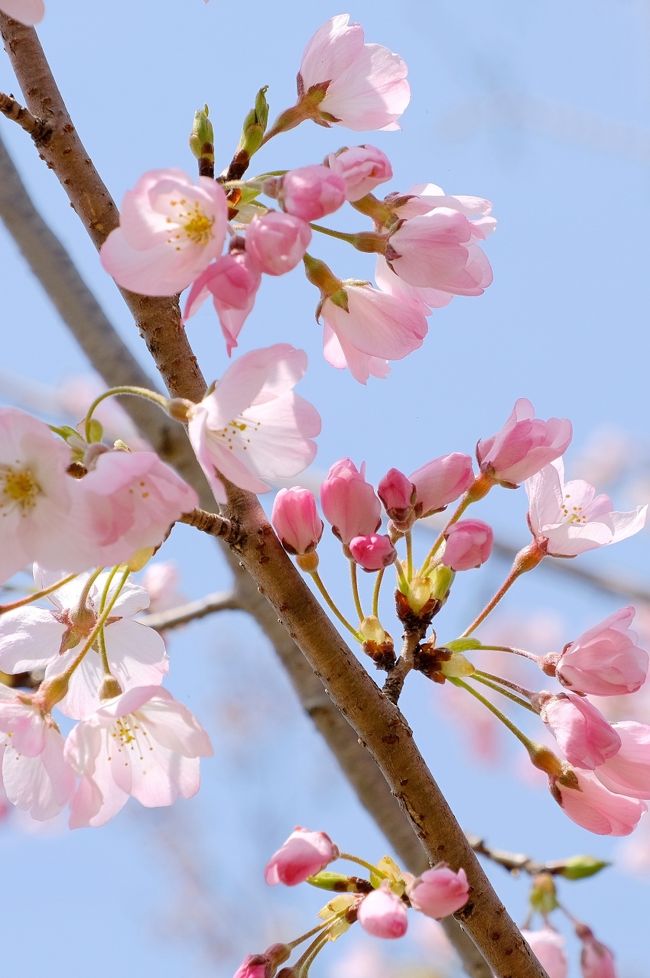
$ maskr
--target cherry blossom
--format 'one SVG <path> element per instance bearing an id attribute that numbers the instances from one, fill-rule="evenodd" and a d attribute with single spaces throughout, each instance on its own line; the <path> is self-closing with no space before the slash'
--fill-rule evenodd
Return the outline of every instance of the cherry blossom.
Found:
<path id="1" fill-rule="evenodd" d="M 222 252 L 227 222 L 227 205 L 225 193 L 218 183 L 206 177 L 199 177 L 196 184 L 180 169 L 163 169 L 146 172 L 139 180 L 132 191 L 126 193 L 122 202 L 119 228 L 113 230 L 101 248 L 100 255 L 103 267 L 124 288 L 149 296 L 168 296 L 176 294 L 190 284 Z"/>
<path id="2" fill-rule="evenodd" d="M 593 486 L 582 480 L 564 481 L 564 466 L 559 458 L 525 481 L 525 486 L 529 501 L 529 523 L 535 539 L 552 556 L 571 557 L 601 546 L 605 546 L 626 539 L 638 532 L 646 525 L 647 505 L 623 513 L 613 511 L 611 499 L 605 494 L 597 495 Z"/>
<path id="3" fill-rule="evenodd" d="M 622 742 L 616 754 L 597 767 L 594 772 L 603 785 L 612 792 L 630 797 L 650 799 L 650 725 L 633 721 L 614 723 L 613 727 Z"/>
<path id="4" fill-rule="evenodd" d="M 365 145 L 355 147 L 345 148 L 337 153 L 328 155 L 327 164 L 344 180 L 346 200 L 355 202 L 369 193 L 380 184 L 391 179 L 393 174 L 392 167 L 388 158 L 383 152 L 374 146 Z"/>
<path id="5" fill-rule="evenodd" d="M 597 940 L 587 928 L 587 933 L 582 936 L 583 941 L 580 961 L 583 978 L 617 978 L 614 955 L 610 949 Z"/>
<path id="6" fill-rule="evenodd" d="M 313 876 L 338 857 L 339 851 L 327 834 L 319 831 L 311 831 L 298 826 L 281 846 L 271 857 L 265 868 L 265 879 L 268 885 L 282 884 L 292 886 L 305 881 L 308 877 Z"/>
<path id="7" fill-rule="evenodd" d="M 563 685 L 579 692 L 603 696 L 623 695 L 637 691 L 644 684 L 648 671 L 649 654 L 637 645 L 638 639 L 630 627 L 635 614 L 635 608 L 628 606 L 614 613 L 569 643 L 559 655 L 549 655 L 545 657 L 545 664 L 553 668 L 556 676 Z"/>
<path id="8" fill-rule="evenodd" d="M 284 547 L 289 553 L 302 555 L 313 551 L 319 542 L 323 532 L 324 525 L 318 514 L 314 494 L 301 486 L 288 489 L 281 489 L 274 500 L 271 519 L 273 526 Z"/>
<path id="9" fill-rule="evenodd" d="M 397 275 L 390 267 L 383 255 L 378 254 L 375 268 L 375 280 L 378 287 L 385 292 L 419 306 L 425 316 L 429 316 L 433 309 L 442 308 L 449 304 L 454 297 L 452 293 L 438 289 L 418 287 L 410 285 Z"/>
<path id="10" fill-rule="evenodd" d="M 280 198 L 283 208 L 286 212 L 307 222 L 315 221 L 339 209 L 346 200 L 346 185 L 342 176 L 335 170 L 320 164 L 289 170 L 282 180 Z"/>
<path id="11" fill-rule="evenodd" d="M 322 303 L 319 316 L 325 323 L 324 346 L 325 357 L 330 364 L 339 368 L 347 367 L 355 379 L 365 384 L 370 376 L 384 376 L 387 372 L 386 361 L 401 359 L 420 347 L 427 333 L 426 317 L 418 305 L 373 288 L 367 283 L 342 282 L 340 291 L 327 297 Z"/>
<path id="12" fill-rule="evenodd" d="M 563 453 L 571 442 L 572 428 L 569 420 L 552 418 L 547 421 L 534 418 L 534 407 L 526 398 L 520 398 L 516 402 L 512 412 L 501 430 L 491 437 L 479 441 L 476 454 L 481 471 L 497 482 L 509 486 L 514 486 L 533 476 Z"/>
<path id="13" fill-rule="evenodd" d="M 257 493 L 268 491 L 273 481 L 292 477 L 306 468 L 315 456 L 316 448 L 313 438 L 320 433 L 320 416 L 312 405 L 294 393 L 293 389 L 306 371 L 307 355 L 287 344 L 277 344 L 243 355 L 231 365 L 211 393 L 189 409 L 188 431 L 192 446 L 218 502 L 226 502 L 227 496 L 223 478 L 246 490 Z"/>
<path id="14" fill-rule="evenodd" d="M 386 939 L 394 939 L 401 938 L 406 933 L 408 926 L 408 915 L 407 908 L 401 898 L 392 892 L 387 882 L 383 881 L 380 887 L 374 890 L 365 897 L 359 906 L 357 918 L 359 923 L 365 931 L 374 936 Z"/>
<path id="15" fill-rule="evenodd" d="M 286 213 L 272 211 L 262 216 L 255 216 L 248 227 L 246 237 L 247 251 L 263 272 L 272 275 L 282 275 L 293 269 L 301 260 L 311 240 L 312 233 L 308 224 L 300 218 Z"/>
<path id="16" fill-rule="evenodd" d="M 586 698 L 570 692 L 556 695 L 545 692 L 541 692 L 535 696 L 534 702 L 539 705 L 541 719 L 550 729 L 567 759 L 571 764 L 581 768 L 593 769 L 615 755 L 621 747 L 621 739 L 616 731 Z"/>
<path id="17" fill-rule="evenodd" d="M 466 519 L 452 524 L 445 532 L 446 545 L 442 557 L 442 563 L 456 571 L 466 570 L 478 567 L 487 561 L 491 555 L 493 542 L 493 532 L 490 526 L 479 520 L 473 519 Z"/>
<path id="18" fill-rule="evenodd" d="M 238 344 L 237 339 L 245 321 L 254 306 L 256 296 L 261 280 L 261 273 L 256 264 L 247 251 L 236 249 L 218 259 L 202 272 L 194 282 L 187 298 L 183 319 L 188 320 L 195 313 L 206 298 L 211 295 L 225 341 L 228 356 Z"/>
<path id="19" fill-rule="evenodd" d="M 460 909 L 467 901 L 470 889 L 464 869 L 460 868 L 457 873 L 446 866 L 438 866 L 423 873 L 408 886 L 407 891 L 412 907 L 432 918 L 439 919 L 449 915 Z"/>
<path id="20" fill-rule="evenodd" d="M 147 592 L 149 596 L 149 603 L 148 610 L 153 613 L 165 611 L 182 604 L 186 599 L 180 588 L 180 573 L 177 564 L 172 561 L 157 561 L 148 563 L 142 577 L 142 586 Z"/>
<path id="21" fill-rule="evenodd" d="M 598 779 L 593 772 L 582 770 L 574 772 L 576 783 L 573 787 L 563 784 L 557 779 L 551 782 L 551 793 L 570 819 L 595 834 L 619 836 L 629 835 L 636 827 L 647 806 L 640 800 L 611 792 Z"/>
<path id="22" fill-rule="evenodd" d="M 415 505 L 418 517 L 426 517 L 442 510 L 470 487 L 474 478 L 471 458 L 461 453 L 452 453 L 448 455 L 436 458 L 422 466 L 409 476 L 416 489 Z"/>
<path id="23" fill-rule="evenodd" d="M 415 495 L 415 487 L 412 481 L 405 476 L 401 471 L 395 468 L 391 468 L 379 483 L 377 492 L 389 517 L 396 523 L 410 525 L 414 516 L 414 511 L 413 507 Z"/>
<path id="24" fill-rule="evenodd" d="M 0 10 L 10 17 L 27 26 L 32 26 L 38 23 L 43 19 L 45 12 L 45 8 L 43 0 L 1 0 L 0 5 Z"/>
<path id="25" fill-rule="evenodd" d="M 548 974 L 548 978 L 568 978 L 568 960 L 566 955 L 564 938 L 557 932 L 546 927 L 538 931 L 522 930 L 522 934 L 530 946 L 535 956 Z"/>
<path id="26" fill-rule="evenodd" d="M 364 43 L 364 34 L 361 26 L 350 22 L 349 14 L 342 14 L 329 19 L 309 40 L 303 55 L 298 76 L 298 96 L 304 113 L 324 125 L 339 123 L 353 130 L 398 129 L 397 121 L 410 101 L 410 88 L 406 79 L 407 67 L 400 57 L 381 45 Z"/>
<path id="27" fill-rule="evenodd" d="M 353 537 L 349 543 L 350 553 L 355 562 L 368 572 L 373 572 L 385 568 L 394 562 L 397 556 L 395 548 L 387 535 L 370 535 Z"/>
<path id="28" fill-rule="evenodd" d="M 82 778 L 71 803 L 70 828 L 102 825 L 119 812 L 131 796 L 147 807 L 169 806 L 180 797 L 190 798 L 199 790 L 199 758 L 212 755 L 212 750 L 208 736 L 189 710 L 158 685 L 134 688 L 103 702 L 100 708 L 73 728 L 65 742 L 65 759 Z"/>
<path id="29" fill-rule="evenodd" d="M 346 458 L 335 463 L 330 468 L 326 477 L 321 486 L 321 504 L 326 518 L 332 526 L 334 534 L 345 544 L 349 544 L 352 538 L 374 534 L 381 524 L 381 507 L 373 488 L 365 479 L 365 463 L 358 469 L 350 459 Z"/>

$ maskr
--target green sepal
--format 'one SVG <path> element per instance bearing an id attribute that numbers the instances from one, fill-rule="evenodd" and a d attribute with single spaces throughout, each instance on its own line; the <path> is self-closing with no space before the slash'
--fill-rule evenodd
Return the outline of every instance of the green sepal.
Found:
<path id="1" fill-rule="evenodd" d="M 590 877 L 598 873 L 603 869 L 609 867 L 611 863 L 592 856 L 584 855 L 579 855 L 568 858 L 564 863 L 563 869 L 559 873 L 562 877 L 571 880 L 577 880 Z"/>
<path id="2" fill-rule="evenodd" d="M 461 652 L 477 650 L 482 647 L 481 642 L 474 638 L 469 637 L 465 638 L 459 638 L 446 643 L 442 646 L 452 652 Z"/>

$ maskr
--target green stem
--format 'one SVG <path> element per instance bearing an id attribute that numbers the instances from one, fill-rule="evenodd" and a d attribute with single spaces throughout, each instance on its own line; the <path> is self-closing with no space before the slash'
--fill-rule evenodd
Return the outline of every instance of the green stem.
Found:
<path id="1" fill-rule="evenodd" d="M 480 613 L 462 634 L 461 638 L 467 637 L 483 622 L 505 595 L 518 578 L 538 565 L 546 555 L 546 550 L 534 540 L 529 545 L 521 550 L 515 557 L 511 568 L 502 585 Z"/>
<path id="2" fill-rule="evenodd" d="M 314 223 L 310 223 L 311 229 L 323 234 L 354 245 L 357 236 L 354 234 L 337 231 Z"/>
<path id="3" fill-rule="evenodd" d="M 88 442 L 91 435 L 90 426 L 93 414 L 99 405 L 106 399 L 112 396 L 119 395 L 124 395 L 137 396 L 151 401 L 159 406 L 163 411 L 167 410 L 168 399 L 162 395 L 148 389 L 132 386 L 117 386 L 109 389 L 97 397 L 91 404 L 86 415 L 85 422 L 85 437 Z"/>
<path id="4" fill-rule="evenodd" d="M 305 978 L 310 966 L 317 955 L 329 941 L 327 933 L 318 936 L 307 948 L 301 957 L 294 964 L 292 970 L 294 970 L 297 978 Z"/>
<path id="5" fill-rule="evenodd" d="M 360 598 L 358 586 L 358 575 L 356 563 L 352 560 L 350 560 L 350 573 L 353 598 L 355 606 L 360 622 L 365 618 Z"/>
<path id="6" fill-rule="evenodd" d="M 352 854 L 341 852 L 339 858 L 352 862 L 362 867 L 368 871 L 373 875 L 383 878 L 383 879 L 388 878 L 388 874 L 385 873 L 372 864 Z"/>
<path id="7" fill-rule="evenodd" d="M 377 574 L 373 591 L 372 604 L 372 613 L 374 617 L 379 618 L 379 604 L 380 592 L 385 572 L 385 568 L 381 568 Z"/>
<path id="8" fill-rule="evenodd" d="M 524 746 L 530 755 L 534 757 L 538 751 L 537 745 L 529 738 L 504 714 L 492 703 L 485 697 L 462 680 L 458 678 L 449 678 L 448 681 L 460 688 L 464 689 L 480 702 L 511 731 L 514 735 Z"/>
<path id="9" fill-rule="evenodd" d="M 331 597 L 320 576 L 317 571 L 313 571 L 310 575 L 327 605 L 341 623 L 355 638 L 358 642 L 363 643 L 363 639 L 358 631 L 345 617 L 341 612 Z"/>
<path id="10" fill-rule="evenodd" d="M 101 660 L 104 673 L 107 676 L 112 676 L 108 659 L 105 638 L 105 631 L 103 626 L 97 637 Z M 102 613 L 106 606 L 110 589 L 118 568 L 115 566 L 111 571 L 106 582 L 100 601 L 100 610 Z M 117 590 L 116 598 L 126 582 L 125 577 Z M 111 607 L 116 602 L 112 601 Z"/>
<path id="11" fill-rule="evenodd" d="M 70 574 L 47 587 L 34 592 L 26 596 L 11 603 L 0 605 L 0 614 L 14 610 L 29 604 L 55 591 L 76 578 L 78 574 Z"/>
<path id="12" fill-rule="evenodd" d="M 413 557 L 412 534 L 411 530 L 408 530 L 405 534 L 407 558 L 407 574 L 409 581 L 413 579 Z"/>
<path id="13" fill-rule="evenodd" d="M 529 690 L 522 686 L 507 679 L 483 670 L 475 670 L 474 675 L 479 676 L 502 685 L 517 693 L 521 697 L 528 700 L 532 700 L 537 694 Z"/>
<path id="14" fill-rule="evenodd" d="M 292 949 L 298 946 L 306 940 L 315 935 L 321 932 L 330 925 L 331 921 L 327 920 L 316 926 L 293 941 L 287 943 L 287 946 Z"/>
<path id="15" fill-rule="evenodd" d="M 487 678 L 482 674 L 473 673 L 471 678 L 499 693 L 513 702 L 522 707 L 535 714 L 537 713 L 531 705 L 523 699 L 516 695 L 501 687 L 498 683 Z"/>
<path id="16" fill-rule="evenodd" d="M 394 567 L 395 567 L 401 589 L 405 596 L 408 596 L 410 592 L 410 587 L 409 582 L 405 574 L 400 560 L 396 559 L 394 562 Z"/>
<path id="17" fill-rule="evenodd" d="M 477 651 L 494 651 L 514 654 L 525 658 L 539 665 L 540 663 L 540 657 L 526 650 L 508 646 L 488 645 L 481 644 L 479 649 L 474 650 Z"/>

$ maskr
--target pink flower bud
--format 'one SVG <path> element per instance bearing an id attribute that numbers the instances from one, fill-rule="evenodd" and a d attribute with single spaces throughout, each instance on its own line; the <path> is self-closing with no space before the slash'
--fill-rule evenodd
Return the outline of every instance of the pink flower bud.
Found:
<path id="1" fill-rule="evenodd" d="M 273 211 L 252 220 L 246 232 L 247 250 L 263 272 L 273 275 L 282 275 L 294 268 L 301 260 L 311 240 L 311 229 L 303 220 L 290 214 Z"/>
<path id="2" fill-rule="evenodd" d="M 375 889 L 365 897 L 359 907 L 357 919 L 361 926 L 371 935 L 388 939 L 400 938 L 406 933 L 408 925 L 407 909 L 401 898 L 391 891 L 388 884 L 384 882 L 379 889 Z"/>
<path id="3" fill-rule="evenodd" d="M 389 517 L 397 523 L 404 523 L 410 521 L 413 511 L 415 488 L 413 484 L 402 472 L 395 468 L 391 468 L 379 483 L 378 488 L 378 494 Z"/>
<path id="4" fill-rule="evenodd" d="M 562 684 L 577 691 L 602 696 L 628 694 L 636 691 L 644 684 L 648 670 L 648 653 L 637 645 L 637 636 L 629 627 L 635 615 L 635 609 L 629 606 L 618 611 L 590 629 L 565 647 L 556 664 L 556 676 Z"/>
<path id="5" fill-rule="evenodd" d="M 420 518 L 442 510 L 469 488 L 473 481 L 472 461 L 470 457 L 461 453 L 453 453 L 432 460 L 411 474 L 410 478 L 416 489 L 416 512 Z"/>
<path id="6" fill-rule="evenodd" d="M 621 740 L 621 747 L 615 755 L 596 768 L 594 772 L 603 785 L 614 793 L 639 798 L 650 798 L 650 726 L 633 721 L 614 724 L 613 728 Z"/>
<path id="7" fill-rule="evenodd" d="M 565 950 L 565 940 L 559 933 L 547 927 L 537 931 L 522 930 L 522 934 L 528 943 L 536 958 L 546 971 L 549 978 L 567 978 L 568 972 L 568 962 Z"/>
<path id="8" fill-rule="evenodd" d="M 327 166 L 317 164 L 291 170 L 283 177 L 280 195 L 280 199 L 286 212 L 307 222 L 314 221 L 339 209 L 346 200 L 346 185 L 342 176 Z"/>
<path id="9" fill-rule="evenodd" d="M 244 960 L 235 973 L 233 978 L 269 978 L 271 971 L 271 967 L 267 958 L 263 955 L 248 955 Z"/>
<path id="10" fill-rule="evenodd" d="M 445 532 L 446 545 L 442 558 L 442 563 L 453 570 L 458 571 L 466 570 L 478 567 L 489 559 L 492 550 L 493 540 L 493 530 L 481 520 L 469 519 L 452 524 Z"/>
<path id="11" fill-rule="evenodd" d="M 572 821 L 592 832 L 603 835 L 622 836 L 628 835 L 633 831 L 647 807 L 642 801 L 611 792 L 598 780 L 592 772 L 584 771 L 575 771 L 576 786 L 572 787 L 561 784 L 558 779 L 551 780 L 551 794 Z"/>
<path id="12" fill-rule="evenodd" d="M 346 197 L 347 201 L 356 201 L 365 196 L 382 183 L 391 179 L 393 175 L 392 167 L 388 157 L 380 150 L 368 144 L 344 149 L 337 154 L 331 154 L 328 158 L 328 166 L 344 180 Z"/>
<path id="13" fill-rule="evenodd" d="M 353 537 L 370 535 L 376 532 L 381 523 L 381 507 L 373 488 L 365 479 L 365 463 L 359 471 L 350 459 L 346 458 L 335 463 L 330 469 L 326 478 L 321 486 L 321 502 L 324 514 L 332 526 L 333 531 L 343 544 L 349 544 Z"/>
<path id="14" fill-rule="evenodd" d="M 566 419 L 551 418 L 547 421 L 535 419 L 533 405 L 525 397 L 517 400 L 510 416 L 501 430 L 489 438 L 479 441 L 477 448 L 477 457 L 481 471 L 500 483 L 510 486 L 514 486 L 529 478 L 564 453 L 571 440 L 572 434 L 571 422 Z"/>
<path id="15" fill-rule="evenodd" d="M 462 868 L 456 873 L 445 865 L 426 871 L 412 883 L 408 889 L 408 895 L 412 905 L 415 909 L 435 919 L 439 919 L 449 915 L 460 909 L 467 901 L 469 893 L 469 887 L 465 871 Z"/>
<path id="16" fill-rule="evenodd" d="M 276 496 L 273 506 L 271 519 L 273 526 L 285 549 L 292 554 L 305 554 L 313 551 L 320 540 L 324 525 L 317 512 L 316 501 L 313 493 L 303 487 L 293 487 L 289 489 L 281 489 Z"/>
<path id="17" fill-rule="evenodd" d="M 270 885 L 281 883 L 290 886 L 303 882 L 309 877 L 317 873 L 339 856 L 338 849 L 324 832 L 314 832 L 298 826 L 281 847 L 271 858 L 265 867 L 265 881 Z"/>
<path id="18" fill-rule="evenodd" d="M 621 739 L 619 735 L 596 708 L 585 698 L 572 693 L 562 693 L 555 695 L 545 692 L 540 692 L 535 699 L 540 708 L 540 718 L 550 729 L 570 764 L 580 768 L 593 769 L 615 755 L 621 747 Z"/>
<path id="19" fill-rule="evenodd" d="M 363 536 L 356 536 L 349 542 L 349 550 L 354 560 L 366 571 L 370 572 L 377 571 L 388 566 L 394 562 L 396 557 L 396 551 L 388 536 L 372 534 Z"/>
<path id="20" fill-rule="evenodd" d="M 583 937 L 583 944 L 580 961 L 583 978 L 617 978 L 614 957 L 610 949 L 598 941 L 589 930 Z"/>

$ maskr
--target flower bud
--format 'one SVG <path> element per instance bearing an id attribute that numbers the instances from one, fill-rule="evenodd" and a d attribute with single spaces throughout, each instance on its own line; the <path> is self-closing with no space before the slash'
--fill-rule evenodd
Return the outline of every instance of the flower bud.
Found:
<path id="1" fill-rule="evenodd" d="M 270 885 L 282 884 L 292 886 L 305 881 L 308 877 L 317 873 L 337 857 L 339 853 L 337 848 L 326 834 L 297 827 L 281 847 L 272 856 L 265 869 L 265 880 Z"/>
<path id="2" fill-rule="evenodd" d="M 470 487 L 474 478 L 471 458 L 461 453 L 454 453 L 432 460 L 411 474 L 410 479 L 416 490 L 415 504 L 418 518 L 425 517 L 442 510 Z"/>
<path id="3" fill-rule="evenodd" d="M 640 800 L 612 793 L 589 771 L 574 772 L 574 785 L 563 784 L 565 778 L 551 778 L 551 794 L 572 821 L 592 832 L 602 835 L 622 836 L 629 835 L 635 828 L 647 806 Z"/>
<path id="4" fill-rule="evenodd" d="M 614 695 L 623 695 L 637 691 L 644 684 L 648 671 L 648 653 L 637 645 L 637 637 L 630 627 L 636 611 L 630 606 L 616 612 L 584 633 L 567 645 L 559 656 L 546 657 L 554 662 L 556 676 L 563 685 L 579 692 L 603 696 Z"/>
<path id="5" fill-rule="evenodd" d="M 617 978 L 614 957 L 610 949 L 598 941 L 588 928 L 577 928 L 576 931 L 583 931 L 580 935 L 583 941 L 580 960 L 583 978 Z"/>
<path id="6" fill-rule="evenodd" d="M 478 442 L 477 459 L 482 472 L 498 482 L 509 487 L 516 486 L 536 473 L 564 453 L 572 438 L 572 426 L 569 420 L 552 418 L 547 421 L 535 418 L 533 405 L 526 398 L 519 398 L 513 410 L 502 429 L 494 435 Z"/>
<path id="7" fill-rule="evenodd" d="M 373 535 L 381 524 L 381 512 L 380 503 L 372 487 L 365 479 L 365 465 L 359 469 L 347 458 L 335 463 L 330 469 L 321 487 L 321 502 L 324 514 L 332 526 L 333 531 L 343 544 L 349 544 L 353 537 Z"/>
<path id="8" fill-rule="evenodd" d="M 388 536 L 373 534 L 362 536 L 356 536 L 349 542 L 349 549 L 352 557 L 366 572 L 375 572 L 388 566 L 396 560 L 396 551 Z"/>
<path id="9" fill-rule="evenodd" d="M 355 147 L 346 148 L 335 154 L 330 154 L 327 161 L 330 168 L 344 180 L 346 199 L 350 201 L 356 201 L 365 196 L 382 183 L 391 179 L 393 175 L 392 167 L 389 159 L 381 150 L 369 145 L 363 145 Z"/>
<path id="10" fill-rule="evenodd" d="M 412 905 L 415 909 L 432 918 L 441 919 L 459 910 L 467 901 L 469 894 L 469 886 L 464 868 L 460 868 L 457 873 L 446 866 L 441 866 L 426 871 L 409 886 L 407 892 Z"/>
<path id="11" fill-rule="evenodd" d="M 538 931 L 522 930 L 522 934 L 530 946 L 536 958 L 546 971 L 549 978 L 567 978 L 568 972 L 568 962 L 565 951 L 565 942 L 563 936 L 548 927 Z"/>
<path id="12" fill-rule="evenodd" d="M 621 737 L 596 708 L 585 698 L 572 693 L 563 693 L 555 695 L 543 691 L 536 695 L 534 703 L 540 710 L 540 718 L 550 729 L 570 764 L 580 768 L 593 769 L 615 755 L 621 748 Z"/>
<path id="13" fill-rule="evenodd" d="M 379 483 L 378 488 L 378 494 L 390 519 L 396 524 L 396 528 L 400 530 L 408 529 L 413 519 L 413 504 L 415 496 L 415 486 L 405 475 L 395 468 L 391 468 Z"/>
<path id="14" fill-rule="evenodd" d="M 469 519 L 452 524 L 446 531 L 445 536 L 446 544 L 442 559 L 443 564 L 455 571 L 461 571 L 476 568 L 487 561 L 491 554 L 493 541 L 493 531 L 489 526 L 480 520 Z"/>
<path id="15" fill-rule="evenodd" d="M 310 553 L 315 549 L 322 536 L 324 525 L 317 512 L 316 500 L 312 492 L 302 487 L 293 487 L 289 489 L 281 489 L 275 498 L 272 510 L 271 522 L 284 547 L 289 553 L 302 555 Z"/>
<path id="16" fill-rule="evenodd" d="M 396 939 L 405 935 L 408 925 L 408 918 L 407 909 L 401 898 L 391 891 L 389 884 L 383 882 L 379 888 L 374 890 L 364 898 L 359 907 L 357 918 L 363 929 L 374 936 L 389 939 Z"/>
<path id="17" fill-rule="evenodd" d="M 282 181 L 279 198 L 285 211 L 306 222 L 315 221 L 339 209 L 346 200 L 346 185 L 344 179 L 335 171 L 323 165 L 312 165 L 288 171 Z"/>
<path id="18" fill-rule="evenodd" d="M 273 275 L 281 275 L 291 270 L 300 262 L 311 240 L 311 229 L 304 221 L 289 214 L 272 211 L 260 217 L 253 218 L 246 232 L 247 251 L 256 262 L 261 271 Z"/>

